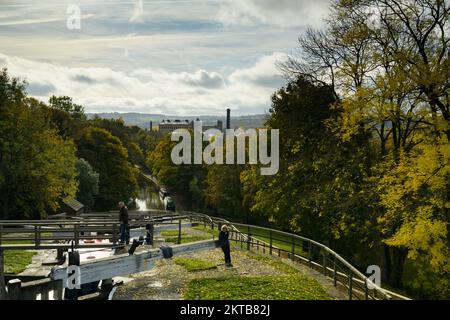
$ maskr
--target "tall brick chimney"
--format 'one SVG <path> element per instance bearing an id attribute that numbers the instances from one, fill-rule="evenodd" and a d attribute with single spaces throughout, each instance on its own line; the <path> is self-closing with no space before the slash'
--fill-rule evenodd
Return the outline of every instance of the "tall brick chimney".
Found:
<path id="1" fill-rule="evenodd" d="M 227 112 L 226 125 L 226 129 L 231 129 L 231 122 L 230 113 L 231 111 L 228 107 Z"/>

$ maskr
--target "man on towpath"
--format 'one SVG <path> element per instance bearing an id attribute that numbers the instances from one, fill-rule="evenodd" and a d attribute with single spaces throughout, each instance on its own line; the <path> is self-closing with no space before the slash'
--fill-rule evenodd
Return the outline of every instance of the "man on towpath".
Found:
<path id="1" fill-rule="evenodd" d="M 129 231 L 129 218 L 128 209 L 125 205 L 124 202 L 120 201 L 118 205 L 120 210 L 119 214 L 120 230 L 120 243 L 123 244 L 124 242 L 129 245 L 129 236 L 130 238 Z"/>

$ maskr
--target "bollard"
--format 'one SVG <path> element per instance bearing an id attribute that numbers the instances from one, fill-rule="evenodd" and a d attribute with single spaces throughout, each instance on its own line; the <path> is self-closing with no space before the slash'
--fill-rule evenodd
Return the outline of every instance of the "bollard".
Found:
<path id="1" fill-rule="evenodd" d="M 8 291 L 8 300 L 22 300 L 21 291 L 22 281 L 19 279 L 13 279 L 9 281 L 7 285 Z"/>

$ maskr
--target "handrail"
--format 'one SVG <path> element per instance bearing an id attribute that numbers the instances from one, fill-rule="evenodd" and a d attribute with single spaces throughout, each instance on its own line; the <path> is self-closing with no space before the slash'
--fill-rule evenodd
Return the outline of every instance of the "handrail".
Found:
<path id="1" fill-rule="evenodd" d="M 85 219 L 43 220 L 0 220 L 0 250 L 14 250 L 31 249 L 38 250 L 42 249 L 93 248 L 100 248 L 118 247 L 119 232 L 120 228 L 118 219 L 113 219 L 105 215 L 104 219 L 100 217 L 95 218 L 89 217 Z M 129 227 L 139 228 L 149 223 L 156 225 L 177 224 L 182 220 L 187 219 L 187 215 L 164 211 L 159 211 L 164 215 L 158 216 L 152 216 L 150 220 L 143 215 L 136 214 L 130 217 Z M 92 240 L 97 239 L 109 240 L 109 242 L 97 243 L 91 243 L 83 240 Z M 101 233 L 104 235 L 92 235 L 91 232 Z"/>
<path id="2" fill-rule="evenodd" d="M 130 216 L 130 226 L 140 227 L 145 223 L 164 224 L 168 221 L 173 224 L 173 220 L 177 220 L 178 225 L 183 219 L 196 220 L 209 225 L 213 228 L 221 224 L 226 224 L 230 227 L 232 236 L 230 240 L 246 244 L 249 251 L 254 247 L 268 249 L 271 255 L 273 249 L 277 250 L 279 256 L 282 252 L 295 261 L 304 262 L 311 268 L 315 267 L 321 269 L 328 278 L 332 273 L 335 286 L 339 283 L 348 289 L 349 298 L 358 297 L 356 293 L 363 294 L 366 299 L 390 299 L 394 297 L 400 299 L 409 299 L 396 293 L 391 292 L 378 286 L 336 252 L 325 245 L 314 240 L 295 234 L 266 227 L 231 222 L 225 219 L 191 211 L 172 212 L 163 210 L 151 210 L 142 212 L 133 212 Z M 0 249 L 47 249 L 53 245 L 56 249 L 71 246 L 68 244 L 52 244 L 47 241 L 65 241 L 76 239 L 73 248 L 101 248 L 118 246 L 114 243 L 118 240 L 119 222 L 115 216 L 117 212 L 83 214 L 75 219 L 49 220 L 18 220 L 0 221 L 0 245 Z M 2 244 L 1 240 L 28 240 L 19 236 L 6 237 L 2 234 L 29 234 L 35 232 L 34 237 L 28 237 L 34 244 Z M 111 240 L 109 244 L 85 244 L 79 241 L 95 238 L 89 233 L 93 231 L 106 232 L 101 238 Z M 272 242 L 290 244 L 291 250 L 283 249 Z M 295 248 L 301 246 L 303 250 L 307 244 L 308 252 L 307 256 L 302 249 L 299 254 Z M 270 244 L 258 238 L 269 239 Z M 46 233 L 57 232 L 50 236 L 42 234 Z M 317 257 L 322 257 L 322 261 L 317 261 Z M 333 268 L 329 268 L 329 262 L 332 263 Z M 151 219 L 147 219 L 150 212 Z M 254 232 L 261 231 L 261 235 Z M 242 230 L 247 228 L 247 233 Z M 69 234 L 73 233 L 73 237 Z"/>
<path id="3" fill-rule="evenodd" d="M 363 293 L 367 299 L 370 294 L 368 293 L 369 289 L 368 286 L 375 293 L 373 299 L 377 298 L 378 293 L 382 299 L 392 299 L 393 295 L 401 299 L 410 299 L 400 295 L 389 291 L 377 285 L 335 251 L 323 244 L 311 239 L 299 235 L 266 227 L 262 227 L 253 225 L 231 222 L 222 218 L 210 216 L 205 214 L 188 211 L 182 211 L 182 213 L 188 214 L 201 220 L 205 220 L 210 224 L 226 224 L 232 228 L 232 232 L 239 234 L 243 239 L 253 245 L 254 242 L 263 244 L 266 248 L 276 248 L 276 246 L 255 238 L 251 233 L 247 234 L 238 228 L 244 229 L 266 231 L 270 235 L 271 239 L 274 239 L 273 235 L 280 235 L 292 239 L 291 242 L 280 239 L 275 240 L 289 244 L 295 244 L 295 240 L 308 243 L 310 248 L 315 247 L 324 251 L 323 258 L 328 260 L 330 256 L 335 260 L 333 260 L 334 266 L 338 262 L 346 269 L 347 279 L 349 284 L 349 299 L 354 295 L 352 285 L 350 285 L 356 281 L 364 286 Z M 289 251 L 278 248 L 280 250 L 287 252 L 288 254 L 292 253 L 294 256 L 298 256 L 294 250 Z M 329 270 L 325 263 L 322 267 L 328 275 Z M 299 256 L 300 258 L 307 259 L 311 261 L 311 257 L 307 257 Z M 334 277 L 336 277 L 337 273 L 336 267 L 334 271 Z M 270 238 L 267 236 L 261 236 L 264 238 Z"/>

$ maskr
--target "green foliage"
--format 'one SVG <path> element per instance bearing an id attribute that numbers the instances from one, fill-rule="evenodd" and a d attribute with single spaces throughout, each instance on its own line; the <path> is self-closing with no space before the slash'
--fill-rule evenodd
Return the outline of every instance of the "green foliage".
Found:
<path id="1" fill-rule="evenodd" d="M 55 211 L 59 206 L 59 198 L 66 196 L 74 196 L 77 191 L 75 146 L 71 140 L 66 140 L 59 136 L 55 130 L 51 128 L 47 120 L 41 112 L 35 100 L 25 98 L 24 85 L 14 79 L 10 79 L 5 69 L 0 75 L 0 198 L 1 215 L 3 219 L 8 218 L 34 218 L 45 217 L 48 211 Z"/>
<path id="2" fill-rule="evenodd" d="M 183 293 L 183 298 L 189 300 L 327 300 L 331 299 L 320 284 L 316 280 L 303 276 L 271 276 L 249 277 L 239 277 L 234 277 L 213 278 L 195 279 L 191 281 Z"/>
<path id="3" fill-rule="evenodd" d="M 86 119 L 86 117 L 84 113 L 84 108 L 80 105 L 73 103 L 73 101 L 71 97 L 65 96 L 57 97 L 53 95 L 53 96 L 50 97 L 49 102 L 49 106 L 52 108 L 57 109 L 66 113 L 70 114 L 73 118 L 78 119 Z"/>
<path id="4" fill-rule="evenodd" d="M 99 189 L 99 174 L 93 170 L 91 166 L 86 160 L 82 159 L 78 159 L 76 166 L 77 167 L 79 186 L 78 185 L 77 199 L 82 203 L 88 208 L 94 207 L 95 200 L 95 196 L 98 195 Z"/>
<path id="5" fill-rule="evenodd" d="M 96 199 L 95 208 L 102 210 L 109 210 L 115 207 L 118 201 L 128 202 L 137 194 L 137 179 L 138 171 L 128 160 L 128 155 L 127 151 L 123 146 L 120 140 L 109 132 L 103 129 L 88 126 L 79 142 L 79 156 L 85 159 L 91 164 L 95 171 L 99 173 L 99 193 Z"/>
<path id="6" fill-rule="evenodd" d="M 112 119 L 101 119 L 96 117 L 90 122 L 95 126 L 109 131 L 114 136 L 120 139 L 124 147 L 127 149 L 129 161 L 140 166 L 145 166 L 145 158 L 144 154 L 151 150 L 152 143 L 151 141 L 151 137 L 146 135 L 145 131 L 136 126 L 129 127 L 125 125 L 124 121 L 121 118 L 116 120 Z"/>
<path id="7" fill-rule="evenodd" d="M 189 272 L 202 271 L 218 268 L 215 264 L 211 262 L 193 258 L 175 258 L 174 260 L 175 264 L 182 266 Z"/>
<path id="8" fill-rule="evenodd" d="M 242 216 L 243 212 L 242 205 L 242 193 L 241 189 L 240 176 L 243 166 L 235 165 L 215 165 L 207 167 L 206 186 L 204 190 L 205 205 L 206 209 L 211 211 L 220 216 L 233 217 Z"/>
<path id="9" fill-rule="evenodd" d="M 202 181 L 204 181 L 206 173 L 205 168 L 201 165 L 187 165 L 189 164 L 176 165 L 172 162 L 171 155 L 172 148 L 176 145 L 176 142 L 172 142 L 170 135 L 166 135 L 160 139 L 154 150 L 148 154 L 146 163 L 151 172 L 152 175 L 156 177 L 161 184 L 171 187 L 180 194 L 185 195 L 192 204 L 193 207 L 199 207 L 203 201 L 201 192 L 199 191 L 203 189 Z"/>

